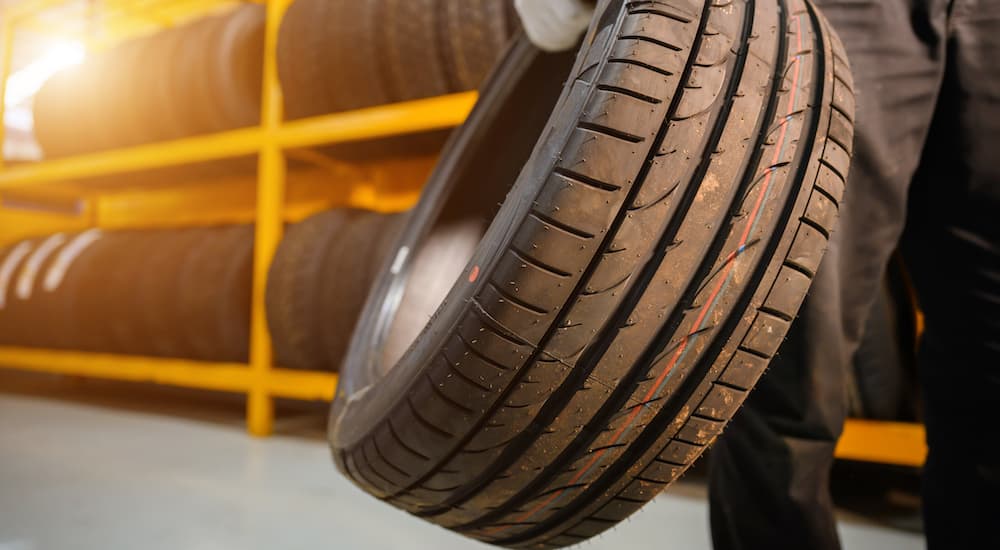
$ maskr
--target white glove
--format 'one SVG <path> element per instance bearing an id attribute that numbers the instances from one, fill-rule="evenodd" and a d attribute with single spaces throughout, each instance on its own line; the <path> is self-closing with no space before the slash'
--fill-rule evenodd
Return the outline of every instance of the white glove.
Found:
<path id="1" fill-rule="evenodd" d="M 515 6 L 528 37 L 540 49 L 551 52 L 565 51 L 575 46 L 581 35 L 588 27 L 594 11 L 593 6 L 583 0 L 515 0 Z"/>

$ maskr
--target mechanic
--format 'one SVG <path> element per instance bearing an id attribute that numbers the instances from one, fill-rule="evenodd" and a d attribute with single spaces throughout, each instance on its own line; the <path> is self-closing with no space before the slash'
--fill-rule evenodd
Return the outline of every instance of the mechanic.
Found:
<path id="1" fill-rule="evenodd" d="M 1000 420 L 1000 231 L 1000 0 L 815 0 L 845 43 L 855 78 L 857 102 L 854 160 L 838 228 L 798 319 L 776 359 L 711 453 L 710 505 L 713 542 L 716 549 L 804 548 L 822 550 L 840 548 L 829 485 L 835 445 L 843 427 L 847 406 L 845 376 L 892 252 L 901 249 L 927 321 L 918 354 L 929 452 L 924 471 L 924 526 L 929 548 L 1000 548 L 1000 444 L 996 435 Z M 515 0 L 527 34 L 542 50 L 553 51 L 574 48 L 592 16 L 593 4 L 580 0 Z"/>

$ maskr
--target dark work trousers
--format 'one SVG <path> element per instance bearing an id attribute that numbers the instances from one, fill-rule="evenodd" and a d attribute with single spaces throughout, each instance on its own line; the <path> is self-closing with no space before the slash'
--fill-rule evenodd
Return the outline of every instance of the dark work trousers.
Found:
<path id="1" fill-rule="evenodd" d="M 927 320 L 919 357 L 930 452 L 924 474 L 925 526 L 929 549 L 1000 548 L 1000 302 L 1000 0 L 817 0 L 846 46 L 856 81 L 857 104 L 854 159 L 837 232 L 798 319 L 770 369 L 712 451 L 710 491 L 712 535 L 716 549 L 835 549 L 840 547 L 829 490 L 829 475 L 836 443 L 846 415 L 845 375 L 892 251 L 901 246 Z"/>

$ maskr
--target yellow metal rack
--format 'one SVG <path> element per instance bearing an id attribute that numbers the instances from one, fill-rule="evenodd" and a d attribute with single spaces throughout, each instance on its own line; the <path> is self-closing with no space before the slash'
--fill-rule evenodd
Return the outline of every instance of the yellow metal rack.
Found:
<path id="1" fill-rule="evenodd" d="M 0 367 L 13 369 L 151 383 L 247 394 L 247 427 L 251 434 L 262 436 L 271 433 L 274 419 L 273 398 L 280 397 L 307 400 L 331 400 L 335 392 L 336 374 L 275 369 L 264 309 L 266 274 L 281 237 L 286 213 L 286 158 L 301 148 L 449 128 L 462 123 L 475 102 L 476 93 L 463 93 L 289 122 L 283 120 L 281 90 L 277 73 L 276 46 L 280 21 L 290 0 L 265 0 L 267 5 L 262 117 L 260 126 L 223 133 L 39 163 L 5 167 L 0 157 L 0 192 L 31 190 L 37 192 L 85 178 L 252 155 L 259 158 L 251 219 L 256 222 L 256 230 L 250 359 L 249 364 L 219 364 L 177 360 L 18 348 L 0 348 Z M 914 466 L 922 464 L 926 451 L 921 425 L 850 420 L 836 452 L 840 458 Z M 106 0 L 104 18 L 122 36 L 139 33 L 151 24 L 172 24 L 226 2 L 199 0 Z M 17 25 L 38 28 L 38 13 L 63 4 L 66 0 L 34 0 L 18 4 L 0 19 L 3 50 L 0 59 L 0 98 L 4 97 Z M 30 234 L 46 227 L 72 229 L 108 222 L 91 199 L 81 215 L 71 218 L 40 214 L 21 214 L 0 208 L 0 217 L 8 218 L 8 228 L 0 222 L 0 238 L 13 227 Z M 133 189 L 133 195 L 151 197 L 148 202 L 158 203 L 160 217 L 176 216 L 175 223 L 187 224 L 233 218 L 231 214 L 219 214 L 220 194 L 231 188 L 223 186 L 221 191 L 201 190 L 193 202 L 214 205 L 195 215 L 176 210 L 177 191 Z M 343 204 L 388 211 L 403 209 L 415 200 L 418 188 L 402 194 L 380 195 L 370 182 L 356 182 L 340 191 L 348 196 Z M 69 187 L 78 195 L 95 199 L 83 184 Z M 135 5 L 144 4 L 143 19 L 134 24 Z M 0 100 L 0 121 L 3 117 L 3 104 Z M 0 123 L 0 144 L 3 140 L 3 127 Z"/>
<path id="2" fill-rule="evenodd" d="M 282 112 L 283 100 L 277 73 L 276 44 L 281 18 L 290 0 L 268 0 L 261 126 L 211 135 L 57 160 L 6 167 L 0 158 L 0 192 L 34 190 L 87 178 L 251 155 L 258 157 L 255 215 L 256 226 L 250 360 L 248 364 L 223 364 L 74 352 L 13 348 L 0 348 L 0 366 L 13 369 L 155 383 L 247 394 L 247 426 L 251 434 L 265 436 L 272 431 L 274 397 L 310 400 L 331 400 L 336 386 L 336 374 L 275 369 L 264 309 L 267 272 L 282 235 L 286 197 L 286 152 L 300 148 L 450 128 L 462 123 L 475 101 L 475 93 L 464 93 L 373 108 L 285 123 Z M 0 71 L 0 97 L 4 97 L 17 24 L 32 21 L 43 11 L 61 3 L 53 0 L 22 3 L 2 17 L 3 55 Z M 379 207 L 377 193 L 353 193 L 352 206 Z M 95 224 L 92 205 L 77 222 L 82 226 Z M 0 216 L 24 219 L 0 206 Z M 0 101 L 0 121 L 3 117 L 3 105 Z M 0 124 L 0 144 L 4 139 Z"/>

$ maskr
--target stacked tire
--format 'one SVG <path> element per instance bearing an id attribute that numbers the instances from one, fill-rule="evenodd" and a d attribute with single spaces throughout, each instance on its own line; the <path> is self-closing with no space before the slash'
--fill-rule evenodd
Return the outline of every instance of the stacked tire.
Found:
<path id="1" fill-rule="evenodd" d="M 130 41 L 50 78 L 34 98 L 35 136 L 47 158 L 53 158 L 174 139 L 256 125 L 260 114 L 265 8 L 248 3 L 222 15 L 197 20 L 186 25 Z M 517 23 L 510 0 L 298 0 L 287 10 L 280 33 L 278 58 L 288 117 L 292 119 L 468 90 L 478 87 L 503 50 Z M 434 138 L 428 144 L 416 143 L 415 148 L 430 151 L 439 148 L 444 139 Z M 353 150 L 339 155 L 354 156 Z"/>
<path id="2" fill-rule="evenodd" d="M 317 370 L 334 370 L 339 366 L 371 284 L 385 260 L 396 236 L 402 219 L 400 215 L 386 215 L 360 210 L 336 209 L 320 213 L 290 227 L 277 252 L 268 279 L 266 310 L 278 365 L 291 368 Z"/>
<path id="3" fill-rule="evenodd" d="M 58 234 L 25 240 L 0 248 L 0 345 L 43 348 L 227 362 L 244 362 L 248 360 L 252 268 L 254 243 L 253 226 L 236 226 L 159 230 L 102 231 L 94 229 L 74 234 Z M 401 215 L 385 215 L 359 210 L 341 209 L 322 212 L 290 227 L 271 267 L 267 291 L 267 312 L 279 366 L 331 371 L 339 365 L 372 281 L 388 256 L 403 220 Z"/>
<path id="4" fill-rule="evenodd" d="M 279 40 L 279 69 L 286 100 L 286 112 L 291 119 L 474 89 L 478 87 L 503 51 L 516 23 L 511 0 L 298 0 L 288 8 L 282 24 Z"/>
<path id="5" fill-rule="evenodd" d="M 250 301 L 254 230 L 249 225 L 229 227 L 105 232 L 95 229 L 76 234 L 60 234 L 17 242 L 0 250 L 0 344 L 7 345 L 182 358 L 210 361 L 247 361 L 249 345 Z"/>
<path id="6" fill-rule="evenodd" d="M 232 11 L 127 42 L 91 58 L 82 65 L 57 73 L 39 91 L 34 100 L 35 135 L 46 157 L 57 157 L 167 140 L 255 125 L 259 122 L 265 11 L 261 5 L 246 4 Z"/>

